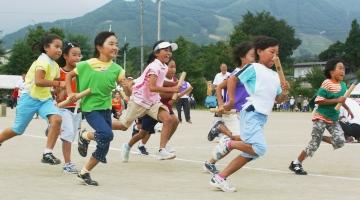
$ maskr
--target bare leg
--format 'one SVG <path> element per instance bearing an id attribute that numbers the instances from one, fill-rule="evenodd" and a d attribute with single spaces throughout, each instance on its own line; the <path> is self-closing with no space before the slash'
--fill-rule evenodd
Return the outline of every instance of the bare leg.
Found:
<path id="1" fill-rule="evenodd" d="M 142 138 L 142 144 L 144 144 L 145 145 L 148 141 L 151 135 L 150 134 L 146 134 L 145 137 Z"/>
<path id="2" fill-rule="evenodd" d="M 49 126 L 47 139 L 46 148 L 51 149 L 53 149 L 56 143 L 58 137 L 60 133 L 61 123 L 62 123 L 62 119 L 60 115 L 50 115 L 48 118 L 50 126 Z"/>
<path id="3" fill-rule="evenodd" d="M 237 156 L 239 157 L 234 158 L 226 167 L 224 170 L 219 173 L 221 176 L 225 178 L 229 176 L 241 168 L 252 159 L 248 158 L 246 158 L 241 156 Z"/>
<path id="4" fill-rule="evenodd" d="M 231 138 L 232 137 L 232 133 L 224 124 L 220 124 L 218 127 L 219 131 L 224 134 Z"/>
<path id="5" fill-rule="evenodd" d="M 13 137 L 17 136 L 17 135 L 14 131 L 13 132 L 11 128 L 6 128 L 0 135 L 0 143 L 2 143 L 7 140 Z"/>
<path id="6" fill-rule="evenodd" d="M 298 158 L 298 160 L 301 164 L 307 157 L 307 155 L 305 151 L 303 150 L 299 155 Z"/>
<path id="7" fill-rule="evenodd" d="M 127 127 L 126 127 L 118 121 L 113 121 L 112 124 L 112 130 L 120 130 L 125 131 L 129 128 Z"/>
<path id="8" fill-rule="evenodd" d="M 242 141 L 230 141 L 231 143 L 231 149 L 236 149 L 249 154 L 253 155 L 257 155 L 254 151 L 251 145 L 249 144 L 247 144 Z"/>
<path id="9" fill-rule="evenodd" d="M 100 162 L 92 156 L 91 156 L 89 160 L 85 165 L 84 168 L 88 171 L 90 171 Z"/>
<path id="10" fill-rule="evenodd" d="M 62 149 L 64 158 L 64 162 L 66 163 L 70 163 L 71 161 L 71 142 L 65 141 L 63 141 L 62 145 Z"/>
<path id="11" fill-rule="evenodd" d="M 131 147 L 137 142 L 142 139 L 148 135 L 150 135 L 149 132 L 146 131 L 142 129 L 140 129 L 140 131 L 131 138 L 128 144 Z"/>
<path id="12" fill-rule="evenodd" d="M 170 115 L 167 111 L 160 107 L 158 115 L 158 120 L 159 120 L 163 122 L 162 132 L 161 130 L 160 144 L 160 148 L 165 148 L 167 143 L 168 143 L 169 139 L 171 135 L 172 125 L 173 127 L 173 121 L 170 116 Z"/>

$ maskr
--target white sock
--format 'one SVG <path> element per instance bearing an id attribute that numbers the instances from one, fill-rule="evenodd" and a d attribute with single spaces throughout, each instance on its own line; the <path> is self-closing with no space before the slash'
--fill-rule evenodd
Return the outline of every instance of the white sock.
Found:
<path id="1" fill-rule="evenodd" d="M 52 149 L 45 148 L 44 150 L 44 154 L 51 153 L 52 153 Z"/>
<path id="2" fill-rule="evenodd" d="M 81 136 L 85 139 L 89 141 L 91 140 L 88 138 L 88 132 L 86 131 L 84 131 Z"/>
<path id="3" fill-rule="evenodd" d="M 141 142 L 143 141 L 140 141 L 138 146 L 141 147 L 141 146 L 145 146 L 146 145 Z"/>
<path id="4" fill-rule="evenodd" d="M 295 164 L 301 164 L 301 162 L 297 159 L 296 159 L 292 162 Z"/>
<path id="5" fill-rule="evenodd" d="M 86 173 L 89 173 L 91 171 L 89 171 L 84 167 L 83 167 L 80 172 L 81 176 L 82 175 Z"/>

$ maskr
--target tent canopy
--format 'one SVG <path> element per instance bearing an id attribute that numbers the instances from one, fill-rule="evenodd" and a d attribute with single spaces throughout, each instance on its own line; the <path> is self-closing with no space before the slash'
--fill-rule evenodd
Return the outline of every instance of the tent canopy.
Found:
<path id="1" fill-rule="evenodd" d="M 22 82 L 23 81 L 22 76 L 18 75 L 0 75 L 0 89 L 14 89 L 15 87 L 19 87 L 19 86 Z"/>

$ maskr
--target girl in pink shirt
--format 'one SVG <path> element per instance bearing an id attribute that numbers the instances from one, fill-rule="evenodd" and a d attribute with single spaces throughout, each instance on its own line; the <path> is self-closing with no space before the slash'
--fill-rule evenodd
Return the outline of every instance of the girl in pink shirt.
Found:
<path id="1" fill-rule="evenodd" d="M 113 122 L 113 130 L 126 130 L 130 127 L 134 120 L 146 114 L 159 121 L 163 122 L 163 126 L 161 134 L 159 152 L 157 158 L 161 160 L 172 159 L 176 157 L 175 153 L 171 153 L 165 148 L 170 138 L 171 130 L 175 122 L 170 116 L 168 108 L 160 102 L 160 93 L 165 93 L 170 92 L 174 93 L 178 92 L 178 86 L 170 87 L 163 87 L 164 80 L 168 69 L 166 64 L 171 59 L 172 51 L 174 51 L 178 48 L 177 44 L 164 41 L 159 41 L 154 44 L 152 56 L 155 58 L 146 68 L 139 78 L 135 82 L 134 86 L 132 88 L 132 94 L 126 112 L 121 117 L 119 122 Z M 123 145 L 123 153 L 129 152 L 131 147 Z"/>

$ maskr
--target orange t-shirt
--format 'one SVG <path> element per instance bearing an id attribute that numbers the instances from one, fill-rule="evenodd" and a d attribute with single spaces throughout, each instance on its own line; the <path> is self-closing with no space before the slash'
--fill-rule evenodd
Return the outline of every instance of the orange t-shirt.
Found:
<path id="1" fill-rule="evenodd" d="M 122 99 L 118 100 L 114 98 L 112 100 L 112 105 L 113 109 L 117 111 L 117 112 L 121 112 L 122 110 L 122 105 L 121 100 Z"/>
<path id="2" fill-rule="evenodd" d="M 60 68 L 60 76 L 59 80 L 61 81 L 65 81 L 66 77 L 66 76 L 68 72 L 63 69 L 64 68 Z M 66 99 L 67 97 L 66 90 L 63 90 L 59 93 L 64 92 L 63 96 L 60 94 L 58 94 L 58 97 L 59 101 L 62 101 Z M 75 77 L 72 81 L 71 86 L 73 92 L 76 92 L 77 90 L 76 81 Z M 69 104 L 65 107 L 76 107 L 76 103 L 70 103 L 72 104 Z"/>

